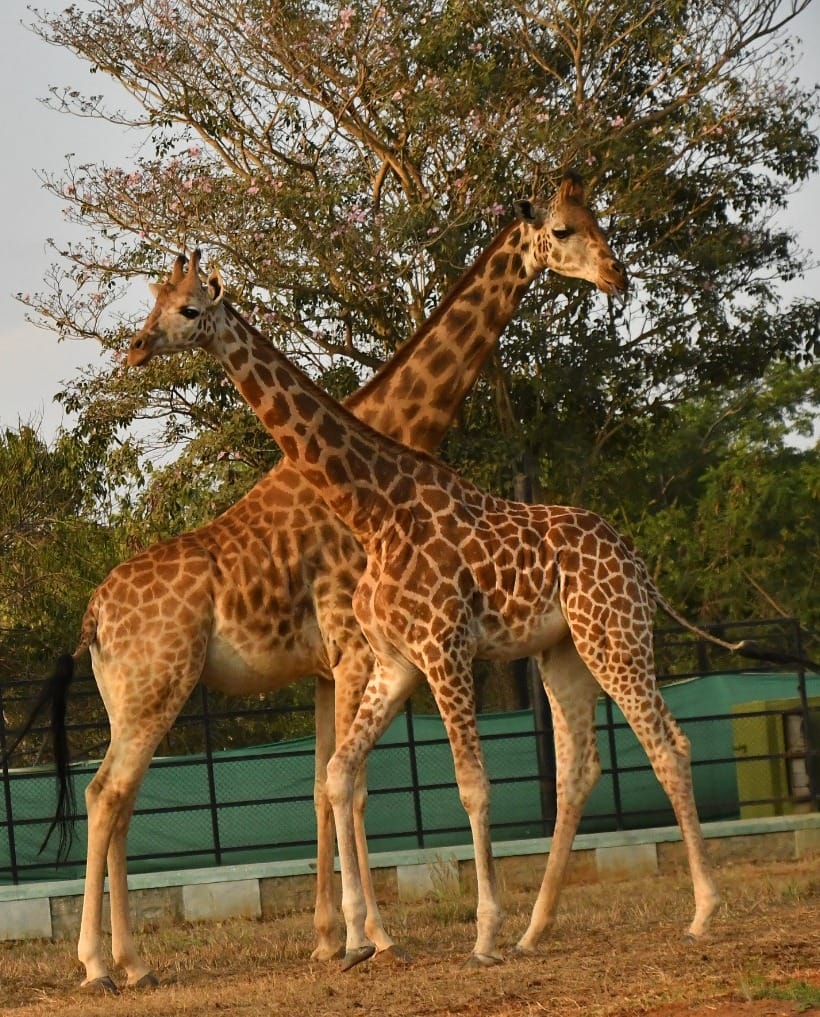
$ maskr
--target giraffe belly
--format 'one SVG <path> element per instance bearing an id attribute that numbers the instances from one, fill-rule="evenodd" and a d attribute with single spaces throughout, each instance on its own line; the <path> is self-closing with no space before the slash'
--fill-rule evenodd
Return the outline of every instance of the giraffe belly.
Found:
<path id="1" fill-rule="evenodd" d="M 286 646 L 270 639 L 264 647 L 244 646 L 215 633 L 210 639 L 201 681 L 210 689 L 230 695 L 244 695 L 278 689 L 309 675 L 330 676 L 321 642 L 298 640 Z"/>
<path id="2" fill-rule="evenodd" d="M 519 620 L 491 614 L 480 619 L 476 654 L 480 659 L 493 660 L 510 660 L 534 655 L 554 645 L 566 636 L 569 630 L 563 614 L 557 605 L 551 604 L 545 611 L 535 613 L 535 617 L 523 617 Z"/>

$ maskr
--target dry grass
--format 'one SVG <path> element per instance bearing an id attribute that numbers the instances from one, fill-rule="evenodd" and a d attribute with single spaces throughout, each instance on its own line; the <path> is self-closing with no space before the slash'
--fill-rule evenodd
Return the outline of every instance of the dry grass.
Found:
<path id="1" fill-rule="evenodd" d="M 0 943 L 0 1013 L 14 1017 L 90 1017 L 105 1014 L 166 1017 L 207 1014 L 281 1017 L 361 1015 L 407 1015 L 411 1017 L 522 1017 L 578 1015 L 585 1017 L 680 1017 L 694 1014 L 703 1017 L 780 1017 L 801 1013 L 820 1013 L 820 863 L 816 862 L 747 864 L 720 869 L 719 879 L 724 900 L 708 940 L 693 947 L 681 937 L 691 911 L 691 890 L 685 876 L 666 876 L 644 881 L 569 886 L 565 892 L 556 929 L 539 958 L 511 959 L 497 968 L 475 971 L 461 966 L 474 937 L 468 897 L 447 888 L 439 900 L 410 908 L 398 905 L 385 908 L 386 922 L 395 938 L 417 958 L 411 966 L 399 966 L 376 959 L 344 975 L 336 965 L 309 962 L 312 943 L 311 915 L 301 914 L 275 921 L 241 921 L 166 928 L 141 934 L 140 945 L 164 980 L 160 989 L 100 997 L 80 991 L 74 942 Z M 525 924 L 533 895 L 505 896 L 508 907 L 504 945 L 509 948 Z"/>

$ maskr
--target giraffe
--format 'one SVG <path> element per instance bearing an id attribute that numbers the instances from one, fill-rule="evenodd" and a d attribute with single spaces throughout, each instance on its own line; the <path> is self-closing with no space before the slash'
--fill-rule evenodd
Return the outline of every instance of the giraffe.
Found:
<path id="1" fill-rule="evenodd" d="M 136 796 L 152 754 L 198 681 L 230 695 L 277 689 L 308 675 L 316 674 L 316 750 L 317 878 L 314 958 L 328 959 L 338 954 L 333 901 L 333 818 L 326 792 L 326 766 L 334 745 L 347 731 L 372 668 L 372 654 L 351 613 L 351 597 L 365 560 L 360 547 L 289 462 L 283 460 L 231 509 L 202 528 L 154 545 L 114 569 L 91 596 L 75 654 L 62 657 L 48 693 L 52 697 L 72 679 L 74 661 L 90 648 L 94 672 L 111 724 L 111 743 L 87 793 L 88 853 L 78 956 L 85 969 L 84 987 L 117 991 L 103 953 L 101 921 L 106 861 L 109 880 L 113 958 L 133 987 L 156 984 L 157 976 L 138 954 L 132 935 L 127 900 L 126 836 Z M 627 277 L 586 202 L 582 180 L 570 172 L 544 207 L 526 199 L 515 204 L 515 215 L 453 287 L 427 321 L 347 404 L 351 411 L 380 430 L 420 449 L 436 448 L 495 343 L 532 282 L 545 270 L 589 280 L 608 295 L 625 292 Z M 380 951 L 399 951 L 382 927 L 369 873 L 363 815 L 366 795 L 363 771 L 357 780 L 354 821 L 358 863 L 367 903 L 368 933 Z M 196 279 L 178 263 L 162 294 L 188 293 Z M 226 334 L 249 327 L 224 301 L 219 309 Z"/>
<path id="2" fill-rule="evenodd" d="M 367 559 L 351 601 L 356 620 L 372 648 L 376 664 L 353 722 L 327 766 L 328 792 L 334 811 L 343 887 L 342 906 L 346 927 L 345 969 L 375 952 L 365 927 L 366 905 L 357 864 L 353 810 L 354 781 L 369 752 L 408 696 L 425 680 L 431 688 L 450 741 L 460 796 L 471 826 L 477 881 L 476 939 L 469 963 L 481 967 L 502 961 L 497 942 L 501 919 L 489 834 L 489 787 L 476 727 L 472 659 L 503 660 L 535 656 L 553 712 L 557 769 L 557 818 L 550 853 L 528 927 L 518 941 L 516 951 L 530 955 L 553 920 L 572 843 L 586 801 L 601 772 L 594 729 L 594 704 L 602 690 L 617 703 L 642 745 L 674 809 L 688 857 L 696 906 L 687 934 L 694 939 L 704 935 L 719 899 L 693 797 L 689 742 L 664 703 L 657 686 L 653 656 L 653 617 L 658 608 L 698 635 L 730 650 L 743 652 L 747 644 L 726 642 L 687 622 L 661 595 L 640 558 L 601 516 L 579 507 L 517 503 L 484 493 L 431 456 L 378 433 L 333 400 L 251 327 L 225 309 L 221 276 L 214 271 L 203 286 L 198 277 L 199 252 L 194 251 L 185 286 L 178 285 L 183 263 L 177 261 L 170 285 L 156 289 L 156 304 L 129 349 L 128 364 L 139 367 L 157 356 L 198 346 L 217 358 L 293 466 L 362 545 Z"/>

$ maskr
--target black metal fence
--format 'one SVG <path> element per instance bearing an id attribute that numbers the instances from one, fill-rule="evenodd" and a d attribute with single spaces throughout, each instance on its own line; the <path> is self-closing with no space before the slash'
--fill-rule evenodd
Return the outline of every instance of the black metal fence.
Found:
<path id="1" fill-rule="evenodd" d="M 200 687 L 186 707 L 140 793 L 129 842 L 130 871 L 183 868 L 315 855 L 313 816 L 313 740 L 293 737 L 311 728 L 311 706 L 283 706 L 267 695 L 239 701 L 212 697 Z M 696 795 L 703 820 L 748 817 L 817 810 L 820 791 L 820 680 L 799 670 L 775 677 L 766 666 L 739 670 L 739 660 L 676 629 L 657 633 L 658 668 L 664 679 L 678 679 L 665 687 L 665 696 L 692 743 Z M 422 715 L 408 702 L 404 717 L 375 748 L 369 771 L 368 831 L 372 850 L 439 846 L 470 841 L 469 825 L 459 803 L 447 742 L 437 718 Z M 554 760 L 551 752 L 550 719 L 541 688 L 533 681 L 533 705 L 526 711 L 478 717 L 493 788 L 492 836 L 498 840 L 549 835 L 554 817 Z M 81 876 L 84 859 L 84 808 L 78 809 L 79 843 L 67 861 L 56 865 L 53 850 L 37 853 L 54 811 L 53 772 L 49 765 L 49 734 L 45 726 L 32 732 L 11 763 L 3 766 L 0 812 L 0 883 Z M 672 812 L 618 709 L 602 698 L 596 719 L 604 775 L 585 813 L 583 831 L 674 824 Z M 69 732 L 82 760 L 103 755 L 108 725 L 92 678 L 78 679 L 72 690 Z M 785 653 L 802 654 L 800 627 L 793 620 L 723 624 L 720 635 L 732 640 L 749 637 Z M 38 684 L 19 682 L 0 687 L 0 751 L 3 755 L 36 692 Z M 94 775 L 98 762 L 77 762 L 72 768 L 79 785 Z M 684 680 L 706 675 L 720 676 L 700 686 Z M 280 741 L 249 745 L 273 730 Z"/>

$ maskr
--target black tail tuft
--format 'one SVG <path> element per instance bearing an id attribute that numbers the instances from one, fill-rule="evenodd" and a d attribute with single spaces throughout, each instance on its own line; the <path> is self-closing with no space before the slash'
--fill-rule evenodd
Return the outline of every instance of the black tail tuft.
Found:
<path id="1" fill-rule="evenodd" d="M 752 641 L 744 640 L 737 647 L 737 652 L 744 656 L 761 661 L 773 663 L 794 665 L 820 674 L 820 665 L 812 660 L 799 656 L 765 648 Z"/>
<path id="2" fill-rule="evenodd" d="M 69 689 L 74 677 L 75 661 L 71 654 L 63 654 L 57 660 L 54 673 L 44 684 L 30 714 L 17 737 L 8 749 L 0 766 L 5 766 L 11 755 L 45 710 L 50 707 L 50 719 L 55 765 L 55 776 L 57 783 L 57 805 L 55 815 L 40 848 L 40 854 L 44 850 L 55 829 L 59 827 L 58 861 L 66 859 L 73 843 L 76 800 L 71 771 L 69 765 L 69 751 L 66 727 L 66 715 Z"/>

